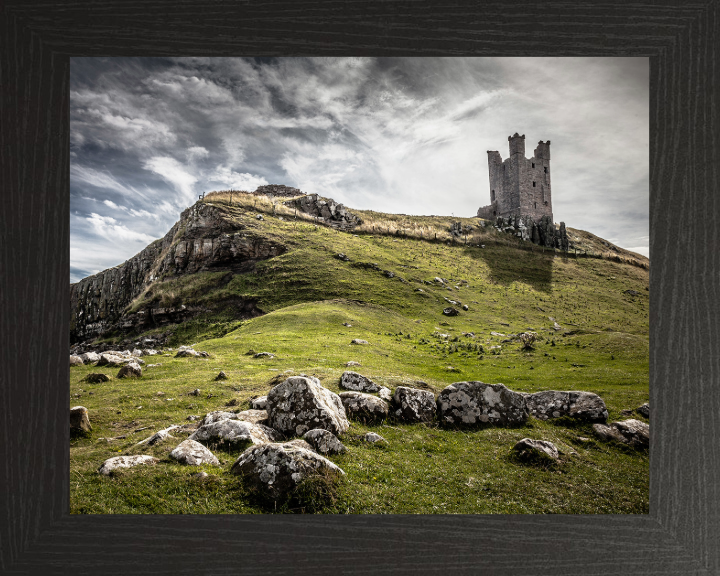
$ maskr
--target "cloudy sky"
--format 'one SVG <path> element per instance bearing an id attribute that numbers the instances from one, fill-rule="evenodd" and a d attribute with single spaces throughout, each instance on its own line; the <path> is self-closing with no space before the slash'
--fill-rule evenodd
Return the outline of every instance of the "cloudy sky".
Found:
<path id="1" fill-rule="evenodd" d="M 336 199 L 350 207 L 400 213 L 470 216 L 490 201 L 486 150 L 497 150 L 507 158 L 509 134 L 526 134 L 526 156 L 531 156 L 538 140 L 551 140 L 554 221 L 595 233 L 620 246 L 649 255 L 649 71 L 647 58 L 164 58 L 72 58 L 71 63 L 71 215 L 71 282 L 121 263 L 167 232 L 200 192 L 231 188 L 251 191 L 263 183 L 284 184 Z"/>

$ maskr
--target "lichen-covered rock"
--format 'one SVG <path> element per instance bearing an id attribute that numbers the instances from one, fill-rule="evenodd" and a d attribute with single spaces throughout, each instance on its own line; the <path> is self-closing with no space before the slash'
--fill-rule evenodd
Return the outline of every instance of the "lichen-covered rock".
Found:
<path id="1" fill-rule="evenodd" d="M 90 422 L 87 408 L 80 406 L 75 406 L 70 409 L 70 430 L 71 434 L 88 434 L 92 429 Z"/>
<path id="2" fill-rule="evenodd" d="M 163 441 L 168 438 L 173 438 L 170 434 L 171 431 L 179 428 L 179 425 L 173 425 L 165 429 L 160 430 L 147 438 L 137 443 L 136 445 L 141 445 L 145 444 L 149 446 L 153 446 Z"/>
<path id="3" fill-rule="evenodd" d="M 128 362 L 119 355 L 104 353 L 102 353 L 97 363 L 97 367 L 106 366 L 112 367 L 121 366 Z"/>
<path id="4" fill-rule="evenodd" d="M 541 440 L 535 440 L 528 438 L 524 438 L 514 445 L 513 450 L 521 460 L 541 460 L 546 459 L 555 460 L 559 460 L 559 453 L 557 448 L 552 442 Z"/>
<path id="5" fill-rule="evenodd" d="M 593 425 L 593 429 L 597 436 L 606 441 L 613 440 L 641 449 L 649 448 L 650 432 L 648 424 L 635 419 L 629 419 L 617 422 L 614 422 L 607 426 L 599 423 Z"/>
<path id="6" fill-rule="evenodd" d="M 380 387 L 380 389 L 378 392 L 378 396 L 382 399 L 389 403 L 392 401 L 392 392 L 389 388 L 382 386 L 384 387 Z"/>
<path id="7" fill-rule="evenodd" d="M 650 417 L 650 408 L 649 403 L 645 403 L 636 409 L 638 413 L 639 413 L 643 416 L 649 419 Z"/>
<path id="8" fill-rule="evenodd" d="M 265 410 L 267 406 L 267 396 L 261 396 L 250 401 L 251 408 L 255 410 Z"/>
<path id="9" fill-rule="evenodd" d="M 319 474 L 338 477 L 345 475 L 344 471 L 330 461 L 313 451 L 291 442 L 289 443 L 274 443 L 252 447 L 243 452 L 233 465 L 230 472 L 241 475 L 247 482 L 259 489 L 272 498 L 280 498 L 294 489 L 305 479 L 312 475 Z"/>
<path id="10" fill-rule="evenodd" d="M 128 468 L 139 465 L 157 464 L 158 459 L 152 456 L 146 455 L 136 455 L 134 456 L 118 456 L 107 459 L 98 469 L 98 473 L 102 475 L 109 475 L 115 470 L 123 468 Z"/>
<path id="11" fill-rule="evenodd" d="M 84 365 L 84 362 L 80 356 L 74 355 L 70 355 L 69 362 L 70 367 L 75 366 L 80 366 Z"/>
<path id="12" fill-rule="evenodd" d="M 84 379 L 86 382 L 96 384 L 94 383 L 99 383 L 106 382 L 110 380 L 109 376 L 103 373 L 89 373 Z"/>
<path id="13" fill-rule="evenodd" d="M 207 414 L 201 421 L 198 426 L 203 426 L 227 419 L 237 419 L 237 414 L 232 412 L 222 411 L 218 410 Z"/>
<path id="14" fill-rule="evenodd" d="M 434 419 L 437 407 L 435 397 L 432 392 L 398 385 L 392 398 L 393 408 L 393 412 L 396 417 L 407 422 L 429 422 Z"/>
<path id="15" fill-rule="evenodd" d="M 225 419 L 212 423 L 201 426 L 188 438 L 201 442 L 227 443 L 232 445 L 253 444 L 265 444 L 282 440 L 281 435 L 271 428 L 263 425 L 234 419 Z"/>
<path id="16" fill-rule="evenodd" d="M 191 439 L 187 439 L 178 445 L 174 450 L 170 452 L 170 457 L 182 464 L 197 466 L 204 464 L 220 465 L 220 463 L 213 453 L 197 441 Z"/>
<path id="17" fill-rule="evenodd" d="M 132 362 L 122 367 L 117 374 L 117 378 L 120 379 L 130 377 L 142 377 L 142 370 L 139 364 Z"/>
<path id="18" fill-rule="evenodd" d="M 580 391 L 554 391 L 550 390 L 529 394 L 524 394 L 530 415 L 539 419 L 546 420 L 551 418 L 568 417 L 584 421 L 595 422 L 606 422 L 608 413 L 605 403 L 597 394 Z"/>
<path id="19" fill-rule="evenodd" d="M 476 381 L 453 383 L 445 388 L 439 395 L 437 401 L 437 416 L 441 423 L 448 424 L 478 426 L 486 425 L 515 426 L 524 424 L 528 417 L 528 412 L 525 399 L 522 395 L 508 389 L 502 384 L 488 384 Z"/>
<path id="20" fill-rule="evenodd" d="M 348 429 L 349 425 L 343 404 L 338 395 L 321 386 L 317 379 L 300 376 L 293 376 L 272 388 L 267 397 L 268 425 L 281 432 L 291 436 L 300 436 L 310 429 L 320 428 L 328 430 L 336 435 L 340 435 Z"/>
<path id="21" fill-rule="evenodd" d="M 365 345 L 369 344 L 368 341 L 367 341 L 363 339 L 353 339 L 352 341 L 351 339 L 351 344 L 356 345 Z"/>
<path id="22" fill-rule="evenodd" d="M 80 355 L 80 357 L 86 365 L 95 363 L 99 361 L 100 355 L 94 352 L 87 352 Z"/>
<path id="23" fill-rule="evenodd" d="M 347 391 L 340 394 L 341 399 L 346 413 L 351 419 L 366 422 L 376 422 L 381 421 L 387 418 L 389 411 L 388 403 L 378 397 L 360 392 L 352 391 Z"/>
<path id="24" fill-rule="evenodd" d="M 459 312 L 458 310 L 452 307 L 448 307 L 443 309 L 443 314 L 447 316 L 456 316 L 460 313 Z"/>
<path id="25" fill-rule="evenodd" d="M 373 432 L 368 432 L 361 438 L 365 441 L 373 444 L 381 442 L 382 443 L 387 443 L 386 439 L 378 434 Z"/>
<path id="26" fill-rule="evenodd" d="M 328 431 L 323 429 L 315 429 L 307 431 L 303 436 L 303 439 L 307 441 L 312 447 L 316 451 L 321 454 L 337 454 L 346 452 L 346 448 L 342 443 L 335 435 Z"/>
<path id="27" fill-rule="evenodd" d="M 363 392 L 377 392 L 381 388 L 369 378 L 353 371 L 345 371 L 342 375 L 340 380 L 339 387 L 348 390 Z"/>
<path id="28" fill-rule="evenodd" d="M 177 358 L 188 357 L 199 357 L 200 353 L 192 349 L 185 349 L 177 352 L 178 353 L 174 356 Z"/>
<path id="29" fill-rule="evenodd" d="M 239 420 L 254 423 L 254 424 L 261 423 L 265 424 L 266 419 L 267 421 L 268 414 L 266 410 L 259 410 L 251 409 L 249 410 L 241 411 L 234 416 Z"/>

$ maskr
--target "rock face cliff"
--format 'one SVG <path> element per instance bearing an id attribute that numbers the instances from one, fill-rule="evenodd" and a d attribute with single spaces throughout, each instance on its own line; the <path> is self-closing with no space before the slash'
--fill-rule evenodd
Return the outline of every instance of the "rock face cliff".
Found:
<path id="1" fill-rule="evenodd" d="M 227 270 L 229 276 L 252 270 L 257 261 L 277 256 L 285 251 L 285 246 L 255 233 L 244 225 L 229 218 L 225 212 L 209 203 L 199 202 L 183 212 L 180 219 L 163 238 L 152 243 L 139 253 L 122 264 L 71 284 L 71 308 L 70 331 L 71 343 L 97 337 L 112 331 L 139 328 L 147 329 L 157 325 L 184 320 L 201 311 L 181 305 L 175 308 L 153 307 L 128 314 L 126 309 L 130 303 L 157 279 L 210 270 L 217 271 Z M 251 302 L 237 302 L 240 316 L 253 316 L 260 313 Z"/>

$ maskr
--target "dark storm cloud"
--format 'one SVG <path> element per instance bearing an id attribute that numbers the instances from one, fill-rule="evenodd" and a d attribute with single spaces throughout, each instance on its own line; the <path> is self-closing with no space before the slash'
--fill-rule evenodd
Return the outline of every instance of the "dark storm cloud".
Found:
<path id="1" fill-rule="evenodd" d="M 71 279 L 121 263 L 168 230 L 184 208 L 192 204 L 200 192 L 228 188 L 252 190 L 263 183 L 282 183 L 335 198 L 352 207 L 418 214 L 471 214 L 489 201 L 486 150 L 497 150 L 506 158 L 508 134 L 526 133 L 528 156 L 538 140 L 553 140 L 553 206 L 556 220 L 600 234 L 621 245 L 647 253 L 648 187 L 648 59 L 454 58 L 74 58 L 71 63 Z"/>

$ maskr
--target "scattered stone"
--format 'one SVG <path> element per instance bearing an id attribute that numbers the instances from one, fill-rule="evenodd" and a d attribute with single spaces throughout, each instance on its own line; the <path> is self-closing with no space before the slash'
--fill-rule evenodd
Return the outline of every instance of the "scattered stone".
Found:
<path id="1" fill-rule="evenodd" d="M 359 362 L 355 361 L 349 361 L 344 365 L 347 367 L 358 366 L 362 365 Z"/>
<path id="2" fill-rule="evenodd" d="M 159 431 L 147 438 L 137 443 L 136 446 L 145 444 L 149 446 L 153 446 L 163 441 L 168 438 L 173 438 L 169 432 L 180 427 L 177 425 L 173 425 L 165 429 Z"/>
<path id="3" fill-rule="evenodd" d="M 267 419 L 268 415 L 267 411 L 264 409 L 253 409 L 240 412 L 235 415 L 237 419 L 255 424 L 260 423 L 264 424 Z"/>
<path id="4" fill-rule="evenodd" d="M 128 468 L 139 465 L 157 464 L 158 459 L 152 456 L 146 455 L 136 455 L 134 456 L 117 456 L 105 460 L 98 470 L 99 474 L 108 476 L 117 469 Z"/>
<path id="5" fill-rule="evenodd" d="M 70 355 L 69 365 L 72 367 L 73 366 L 79 366 L 84 365 L 84 362 L 80 356 L 74 355 Z"/>
<path id="6" fill-rule="evenodd" d="M 638 413 L 645 417 L 649 419 L 650 417 L 650 408 L 649 403 L 645 403 L 636 409 Z"/>
<path id="7" fill-rule="evenodd" d="M 342 324 L 344 325 L 342 326 L 351 327 L 352 327 L 352 325 L 346 322 Z"/>
<path id="8" fill-rule="evenodd" d="M 347 371 L 342 374 L 340 381 L 339 387 L 348 390 L 363 392 L 377 392 L 380 388 L 377 384 L 367 377 L 352 371 Z"/>
<path id="9" fill-rule="evenodd" d="M 80 406 L 76 406 L 71 408 L 70 409 L 70 430 L 71 434 L 88 434 L 92 429 L 90 422 L 87 408 Z"/>
<path id="10" fill-rule="evenodd" d="M 590 422 L 606 422 L 608 413 L 605 403 L 598 395 L 589 392 L 575 391 L 544 391 L 531 394 L 524 394 L 530 415 L 542 420 L 547 420 L 551 418 L 567 417 Z"/>
<path id="11" fill-rule="evenodd" d="M 139 364 L 132 362 L 122 367 L 119 371 L 116 377 L 119 379 L 130 377 L 142 377 L 142 370 Z"/>
<path id="12" fill-rule="evenodd" d="M 378 396 L 382 399 L 389 403 L 392 401 L 392 393 L 390 389 L 389 388 L 382 386 L 378 392 Z"/>
<path id="13" fill-rule="evenodd" d="M 513 450 L 521 460 L 550 460 L 557 461 L 559 458 L 559 453 L 557 448 L 552 442 L 541 440 L 536 440 L 525 438 L 515 444 Z"/>
<path id="14" fill-rule="evenodd" d="M 323 429 L 314 429 L 308 431 L 303 435 L 303 439 L 309 443 L 316 452 L 323 454 L 337 454 L 346 452 L 346 448 L 342 443 L 335 435 L 328 431 Z"/>
<path id="15" fill-rule="evenodd" d="M 367 432 L 362 438 L 363 441 L 369 442 L 374 444 L 380 442 L 388 443 L 386 439 L 378 434 L 373 432 Z"/>
<path id="16" fill-rule="evenodd" d="M 136 348 L 132 350 L 131 355 L 135 357 L 139 357 L 143 355 L 143 351 L 139 349 Z"/>
<path id="17" fill-rule="evenodd" d="M 200 417 L 197 415 L 191 415 L 187 417 L 187 420 L 192 422 L 193 421 L 198 420 Z"/>
<path id="18" fill-rule="evenodd" d="M 597 436 L 606 441 L 613 440 L 641 449 L 649 448 L 650 431 L 647 423 L 634 419 L 623 420 L 625 421 L 614 422 L 607 426 L 603 424 L 593 424 L 593 430 Z"/>
<path id="19" fill-rule="evenodd" d="M 267 396 L 261 396 L 250 401 L 251 408 L 255 410 L 266 410 L 267 404 Z"/>
<path id="20" fill-rule="evenodd" d="M 253 354 L 253 358 L 275 358 L 275 354 L 274 354 L 267 352 L 261 352 Z"/>
<path id="21" fill-rule="evenodd" d="M 252 444 L 256 445 L 274 442 L 281 440 L 281 435 L 271 428 L 263 425 L 234 419 L 224 419 L 213 423 L 200 426 L 189 438 L 201 442 L 209 442 L 226 443 L 234 445 Z"/>
<path id="22" fill-rule="evenodd" d="M 177 352 L 178 353 L 174 356 L 177 358 L 188 357 L 199 357 L 200 353 L 192 349 L 185 349 Z"/>
<path id="23" fill-rule="evenodd" d="M 632 296 L 638 296 L 640 293 L 634 290 L 625 290 L 624 293 L 629 295 Z"/>
<path id="24" fill-rule="evenodd" d="M 219 411 L 214 411 L 207 414 L 200 423 L 199 426 L 203 426 L 217 422 L 227 419 L 237 419 L 237 414 L 232 412 L 223 411 L 217 410 Z"/>
<path id="25" fill-rule="evenodd" d="M 387 418 L 389 411 L 388 403 L 378 397 L 360 392 L 354 391 L 349 391 L 340 393 L 340 396 L 347 416 L 355 420 L 366 422 L 376 422 L 381 421 Z"/>
<path id="26" fill-rule="evenodd" d="M 187 439 L 181 443 L 168 455 L 182 464 L 197 466 L 204 464 L 220 465 L 220 462 L 214 454 L 204 446 L 195 440 Z"/>
<path id="27" fill-rule="evenodd" d="M 292 376 L 282 383 L 274 387 L 269 393 L 267 399 L 268 422 L 270 426 L 281 432 L 296 436 L 300 436 L 308 430 L 318 428 L 326 429 L 338 436 L 346 431 L 349 425 L 343 404 L 338 395 L 321 386 L 319 381 L 315 378 Z"/>
<path id="28" fill-rule="evenodd" d="M 452 307 L 448 307 L 448 308 L 443 309 L 443 314 L 447 316 L 456 316 L 460 313 L 459 312 L 458 310 Z"/>
<path id="29" fill-rule="evenodd" d="M 106 366 L 112 367 L 121 366 L 126 363 L 122 357 L 112 354 L 104 353 L 101 354 L 97 363 L 97 367 Z"/>
<path id="30" fill-rule="evenodd" d="M 344 253 L 340 253 L 336 255 L 336 258 L 343 261 L 348 261 L 350 260 Z"/>
<path id="31" fill-rule="evenodd" d="M 302 481 L 312 475 L 319 474 L 330 476 L 341 476 L 345 475 L 344 471 L 330 461 L 315 452 L 292 443 L 273 443 L 264 445 L 252 447 L 243 452 L 230 469 L 232 473 L 240 475 L 248 482 L 272 498 L 279 498 L 296 488 Z"/>
<path id="32" fill-rule="evenodd" d="M 87 352 L 80 355 L 80 357 L 83 361 L 84 364 L 92 364 L 98 362 L 100 358 L 100 355 L 94 352 Z"/>
<path id="33" fill-rule="evenodd" d="M 554 322 L 553 329 L 553 330 L 558 331 L 562 329 L 560 325 L 556 322 Z"/>
<path id="34" fill-rule="evenodd" d="M 468 305 L 464 304 L 463 303 L 462 308 L 464 311 L 468 311 L 469 309 Z"/>
<path id="35" fill-rule="evenodd" d="M 239 404 L 239 402 L 237 398 L 233 398 L 224 405 L 227 407 L 231 407 L 238 406 Z"/>
<path id="36" fill-rule="evenodd" d="M 90 373 L 83 379 L 87 382 L 92 384 L 106 382 L 110 380 L 109 376 L 103 373 Z"/>
<path id="37" fill-rule="evenodd" d="M 398 385 L 392 398 L 393 410 L 396 417 L 406 422 L 429 422 L 434 419 L 437 407 L 435 397 L 432 392 Z"/>
<path id="38" fill-rule="evenodd" d="M 202 471 L 192 475 L 191 477 L 199 481 L 203 481 L 209 477 L 208 473 L 204 471 Z"/>
<path id="39" fill-rule="evenodd" d="M 365 345 L 369 344 L 368 341 L 361 339 L 353 339 L 351 342 L 351 344 L 356 345 Z"/>
<path id="40" fill-rule="evenodd" d="M 480 425 L 489 424 L 503 426 L 514 426 L 524 424 L 528 417 L 528 412 L 525 397 L 508 389 L 502 384 L 488 384 L 477 381 L 453 383 L 445 388 L 437 398 L 437 411 L 438 419 L 444 424 L 469 425 Z"/>
<path id="41" fill-rule="evenodd" d="M 196 388 L 187 395 L 198 396 L 201 394 L 201 390 Z"/>
<path id="42" fill-rule="evenodd" d="M 259 215 L 256 215 L 256 219 L 259 220 L 264 220 L 263 216 L 261 214 L 257 214 Z"/>
<path id="43" fill-rule="evenodd" d="M 218 375 L 216 376 L 214 380 L 217 381 L 224 380 L 228 379 L 228 377 L 224 371 L 220 371 Z"/>

